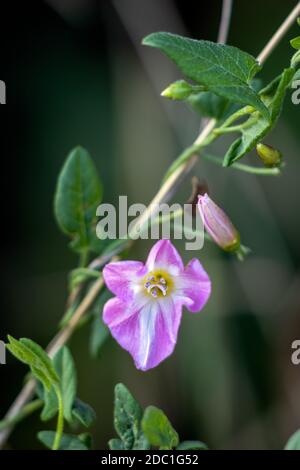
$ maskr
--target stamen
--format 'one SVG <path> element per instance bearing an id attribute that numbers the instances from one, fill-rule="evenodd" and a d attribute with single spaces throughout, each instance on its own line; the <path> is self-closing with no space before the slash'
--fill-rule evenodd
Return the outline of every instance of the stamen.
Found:
<path id="1" fill-rule="evenodd" d="M 164 296 L 166 296 L 168 288 L 167 282 L 165 278 L 160 275 L 154 276 L 156 275 L 150 275 L 145 283 L 144 286 L 149 294 L 153 296 L 155 298 L 157 298 L 160 293 Z"/>
<path id="2" fill-rule="evenodd" d="M 157 288 L 153 286 L 150 288 L 150 292 L 152 296 L 156 298 L 158 294 L 157 289 Z"/>

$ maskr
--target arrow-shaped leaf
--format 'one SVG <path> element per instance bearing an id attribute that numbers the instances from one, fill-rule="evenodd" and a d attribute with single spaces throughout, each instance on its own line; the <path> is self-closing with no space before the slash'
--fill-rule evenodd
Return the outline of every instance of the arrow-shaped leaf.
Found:
<path id="1" fill-rule="evenodd" d="M 218 95 L 237 103 L 245 105 L 251 105 L 263 114 L 267 120 L 269 116 L 268 110 L 255 91 L 251 86 L 250 82 L 256 74 L 261 68 L 256 59 L 249 54 L 235 47 L 211 42 L 203 40 L 199 41 L 164 32 L 152 33 L 144 39 L 143 44 L 157 48 L 166 54 L 180 69 L 187 77 L 202 85 L 205 85 L 209 90 Z"/>
<path id="2" fill-rule="evenodd" d="M 94 227 L 97 206 L 100 204 L 102 196 L 102 187 L 93 162 L 88 152 L 83 147 L 76 147 L 69 155 L 59 175 L 54 204 L 56 219 L 62 231 L 71 237 L 72 241 L 72 247 L 79 252 L 91 249 L 96 237 Z"/>

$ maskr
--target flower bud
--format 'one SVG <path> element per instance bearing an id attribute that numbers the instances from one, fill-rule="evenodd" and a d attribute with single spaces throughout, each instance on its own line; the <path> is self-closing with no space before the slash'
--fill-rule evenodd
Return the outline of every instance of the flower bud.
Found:
<path id="1" fill-rule="evenodd" d="M 168 86 L 161 94 L 163 96 L 173 100 L 183 100 L 189 97 L 190 95 L 193 91 L 193 86 L 188 83 L 184 80 L 178 80 Z"/>
<path id="2" fill-rule="evenodd" d="M 199 195 L 198 203 L 198 207 L 205 229 L 218 246 L 219 246 L 226 251 L 237 251 L 240 247 L 240 236 L 237 230 L 223 210 L 214 203 L 206 193 L 203 196 Z"/>
<path id="3" fill-rule="evenodd" d="M 262 143 L 258 143 L 260 144 L 257 144 L 256 149 L 258 155 L 263 162 L 265 166 L 270 167 L 278 166 L 281 162 L 282 156 L 280 152 L 276 149 L 268 145 Z"/>
<path id="4" fill-rule="evenodd" d="M 183 100 L 187 99 L 190 95 L 197 94 L 204 91 L 207 91 L 207 88 L 203 85 L 194 85 L 190 84 L 184 80 L 178 80 L 169 85 L 160 95 L 173 100 Z"/>

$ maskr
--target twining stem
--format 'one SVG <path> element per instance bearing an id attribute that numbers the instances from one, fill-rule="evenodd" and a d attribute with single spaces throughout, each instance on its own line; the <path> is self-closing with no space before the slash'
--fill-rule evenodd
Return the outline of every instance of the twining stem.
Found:
<path id="1" fill-rule="evenodd" d="M 230 19 L 231 21 L 232 6 L 233 0 L 223 0 L 221 18 L 217 42 L 220 43 L 225 44 L 227 41 L 227 39 L 229 31 Z"/>
<path id="2" fill-rule="evenodd" d="M 60 348 L 68 341 L 83 315 L 91 306 L 98 295 L 104 284 L 102 276 L 97 280 L 96 280 L 92 286 L 75 311 L 69 322 L 54 338 L 48 346 L 47 351 L 50 357 L 53 357 Z"/>
<path id="3" fill-rule="evenodd" d="M 58 402 L 58 416 L 56 432 L 53 446 L 52 450 L 58 450 L 60 445 L 60 442 L 62 437 L 64 425 L 64 412 L 63 401 L 61 391 L 59 387 L 58 386 L 54 388 L 57 396 Z"/>
<path id="4" fill-rule="evenodd" d="M 9 427 L 13 426 L 21 421 L 43 406 L 43 400 L 37 399 L 33 401 L 24 406 L 18 414 L 9 418 L 5 419 L 0 422 L 0 431 L 1 431 L 6 428 Z"/>
<path id="5" fill-rule="evenodd" d="M 253 174 L 264 175 L 271 175 L 275 176 L 280 175 L 281 172 L 279 167 L 271 168 L 264 168 L 256 167 L 240 163 L 236 162 L 238 163 L 234 163 L 228 168 L 230 168 L 242 171 Z M 201 157 L 218 165 L 223 166 L 223 163 L 221 159 L 213 155 L 205 153 L 202 153 Z"/>
<path id="6" fill-rule="evenodd" d="M 141 225 L 145 224 L 151 217 L 154 211 L 153 206 L 157 205 L 169 198 L 173 194 L 184 177 L 195 164 L 197 160 L 197 156 L 192 153 L 187 160 L 182 163 L 167 179 L 163 184 L 138 222 Z M 68 341 L 81 317 L 90 307 L 96 298 L 103 285 L 103 281 L 100 279 L 94 283 L 92 288 L 86 295 L 75 312 L 68 325 L 54 338 L 50 344 L 50 354 L 54 353 Z M 300 14 L 300 3 L 297 5 L 282 24 L 258 56 L 257 60 L 262 64 L 276 47 L 282 37 Z M 25 385 L 8 411 L 6 415 L 5 419 L 10 419 L 17 415 L 23 407 L 32 396 L 35 388 L 35 381 L 30 381 Z M 216 123 L 211 119 L 200 133 L 194 144 L 202 143 L 202 139 L 208 137 Z M 0 433 L 0 448 L 4 445 L 11 429 L 8 427 Z"/>
<path id="7" fill-rule="evenodd" d="M 300 17 L 300 2 L 298 2 L 294 8 L 266 45 L 260 53 L 257 58 L 258 62 L 261 64 L 265 62 L 265 61 L 271 54 L 285 34 L 291 26 L 296 20 L 299 15 Z"/>

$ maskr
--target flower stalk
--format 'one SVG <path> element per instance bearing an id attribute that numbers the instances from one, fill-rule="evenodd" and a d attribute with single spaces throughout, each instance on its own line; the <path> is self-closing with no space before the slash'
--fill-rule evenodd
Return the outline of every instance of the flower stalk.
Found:
<path id="1" fill-rule="evenodd" d="M 64 409 L 62 396 L 60 388 L 56 385 L 55 390 L 58 402 L 58 416 L 56 432 L 52 450 L 59 450 L 59 448 L 63 432 L 64 426 Z"/>

